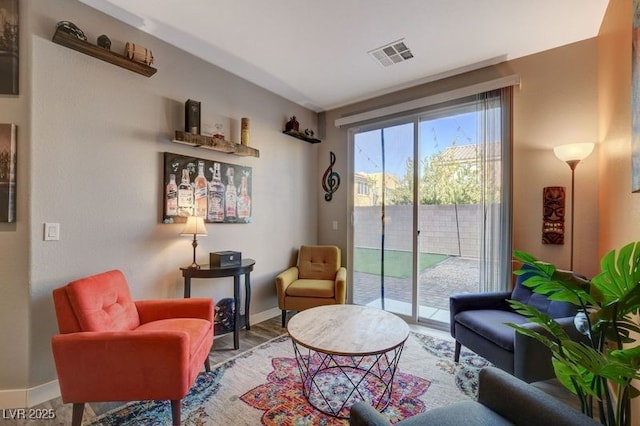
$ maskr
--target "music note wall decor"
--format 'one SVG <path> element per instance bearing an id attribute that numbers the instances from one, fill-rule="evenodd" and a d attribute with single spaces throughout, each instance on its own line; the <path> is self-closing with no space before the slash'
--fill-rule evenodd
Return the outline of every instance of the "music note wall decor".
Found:
<path id="1" fill-rule="evenodd" d="M 322 181 L 322 186 L 325 192 L 325 196 L 324 197 L 327 202 L 331 201 L 333 194 L 338 190 L 340 183 L 340 177 L 338 173 L 333 171 L 333 166 L 335 165 L 336 159 L 334 152 L 330 152 L 330 164 L 323 176 Z"/>

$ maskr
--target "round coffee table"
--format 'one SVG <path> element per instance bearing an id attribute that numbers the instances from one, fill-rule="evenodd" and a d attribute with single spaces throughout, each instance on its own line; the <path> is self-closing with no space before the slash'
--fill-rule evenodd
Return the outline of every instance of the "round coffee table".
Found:
<path id="1" fill-rule="evenodd" d="M 301 377 L 303 393 L 311 405 L 322 412 L 334 417 L 349 418 L 350 406 L 359 401 L 365 401 L 379 411 L 385 410 L 391 399 L 393 380 L 404 344 L 409 334 L 409 327 L 403 320 L 391 313 L 375 308 L 357 305 L 329 305 L 309 309 L 299 312 L 289 320 L 287 328 L 292 340 L 295 354 Z"/>

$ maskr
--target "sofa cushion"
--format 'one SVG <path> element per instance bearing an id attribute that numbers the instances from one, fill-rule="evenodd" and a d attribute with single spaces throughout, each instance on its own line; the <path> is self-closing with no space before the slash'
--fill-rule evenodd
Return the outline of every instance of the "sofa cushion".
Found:
<path id="1" fill-rule="evenodd" d="M 118 270 L 113 270 L 77 280 L 70 283 L 66 286 L 66 290 L 70 304 L 83 331 L 123 331 L 135 329 L 140 323 L 137 309 L 132 299 L 128 285 L 122 272 Z"/>
<path id="2" fill-rule="evenodd" d="M 547 314 L 553 318 L 560 318 L 564 317 L 575 316 L 577 310 L 576 306 L 566 302 L 554 301 L 549 300 L 546 295 L 534 293 L 530 288 L 523 284 L 526 280 L 536 275 L 534 273 L 528 272 L 521 275 L 517 278 L 515 287 L 512 293 L 511 299 L 534 307 L 539 311 Z M 527 265 L 523 265 L 522 270 L 532 269 Z"/>
<path id="3" fill-rule="evenodd" d="M 300 279 L 295 281 L 286 288 L 286 295 L 292 297 L 328 298 L 334 298 L 335 284 L 334 280 Z"/>
<path id="4" fill-rule="evenodd" d="M 456 323 L 460 324 L 504 349 L 511 352 L 514 352 L 514 336 L 515 330 L 504 323 L 511 322 L 517 324 L 523 324 L 529 321 L 523 316 L 509 311 L 489 310 L 473 310 L 471 311 L 464 311 L 456 315 L 454 319 Z"/>

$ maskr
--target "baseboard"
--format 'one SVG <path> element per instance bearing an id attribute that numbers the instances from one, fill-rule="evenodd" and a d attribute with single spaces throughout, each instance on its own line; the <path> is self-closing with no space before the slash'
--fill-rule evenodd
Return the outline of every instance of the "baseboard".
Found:
<path id="1" fill-rule="evenodd" d="M 58 381 L 55 380 L 27 389 L 0 390 L 0 409 L 23 408 L 33 407 L 49 400 L 59 397 L 60 393 Z M 256 324 L 280 315 L 281 311 L 277 308 L 273 308 L 266 311 L 256 313 L 251 315 L 250 320 L 251 324 Z"/>
<path id="2" fill-rule="evenodd" d="M 60 395 L 59 385 L 57 380 L 54 380 L 47 383 L 26 389 L 0 390 L 0 409 L 23 408 L 27 408 L 35 406 L 52 399 L 59 397 Z"/>
<path id="3" fill-rule="evenodd" d="M 250 319 L 250 323 L 252 324 L 256 324 L 270 319 L 274 317 L 282 315 L 281 314 L 281 310 L 276 307 L 259 313 L 253 314 L 251 314 Z"/>

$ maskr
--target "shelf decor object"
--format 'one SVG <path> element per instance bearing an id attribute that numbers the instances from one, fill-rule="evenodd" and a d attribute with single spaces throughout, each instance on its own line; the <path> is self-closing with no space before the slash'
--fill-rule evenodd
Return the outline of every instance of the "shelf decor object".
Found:
<path id="1" fill-rule="evenodd" d="M 58 28 L 54 34 L 52 41 L 58 44 L 96 58 L 145 76 L 150 77 L 156 73 L 157 69 L 142 63 L 131 60 L 123 55 L 116 53 L 78 38 Z"/>
<path id="2" fill-rule="evenodd" d="M 292 116 L 289 120 L 285 125 L 285 129 L 283 133 L 288 135 L 305 141 L 311 143 L 319 143 L 322 141 L 313 137 L 313 131 L 308 129 L 303 132 L 299 132 L 299 123 L 296 118 L 296 116 Z"/>
<path id="3" fill-rule="evenodd" d="M 259 150 L 248 146 L 225 140 L 220 138 L 190 133 L 182 131 L 175 131 L 175 138 L 172 142 L 195 147 L 209 149 L 215 151 L 233 154 L 239 156 L 248 156 L 259 157 Z"/>

